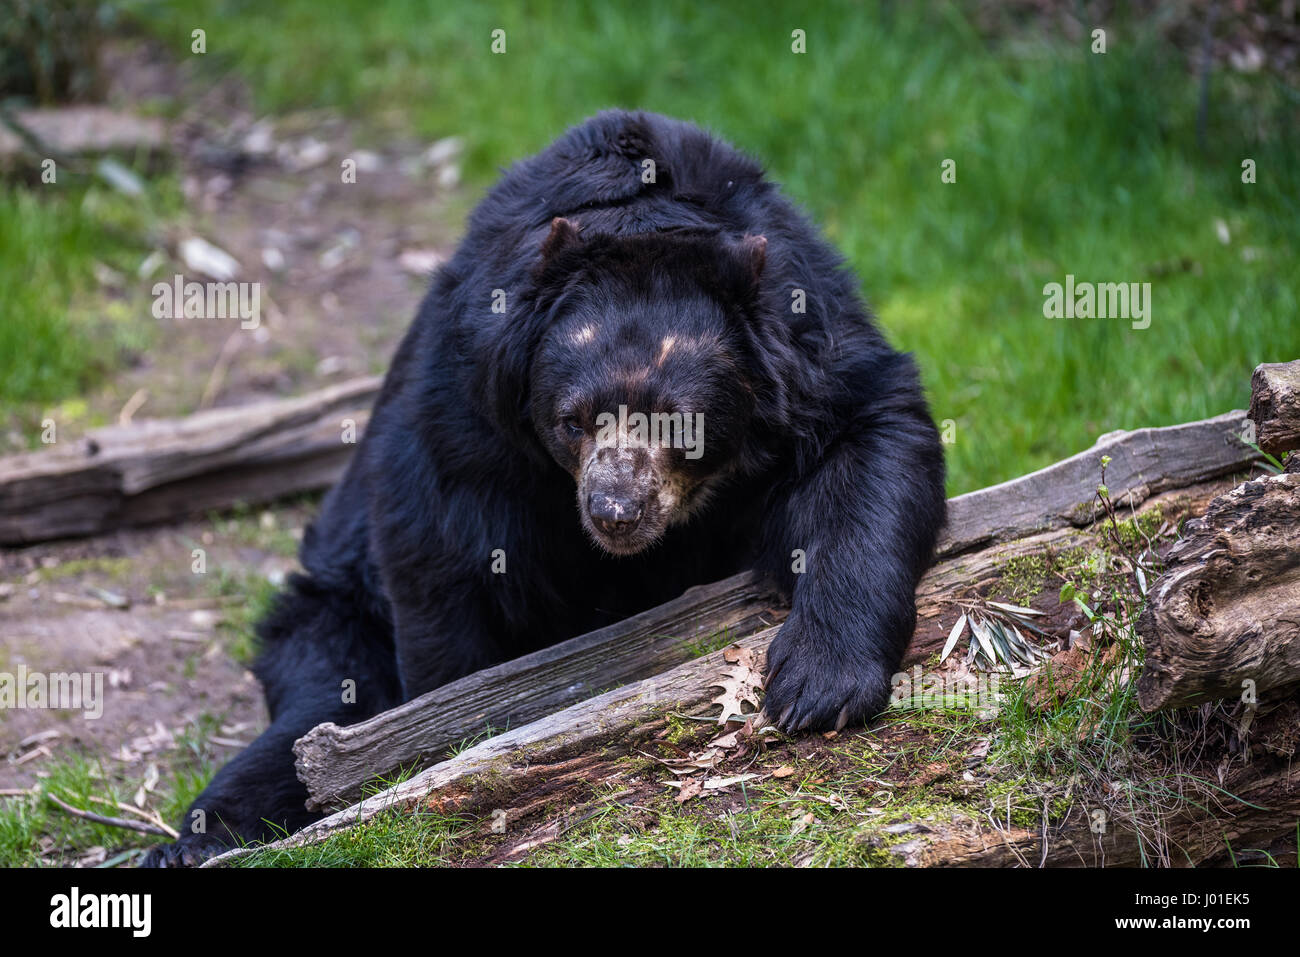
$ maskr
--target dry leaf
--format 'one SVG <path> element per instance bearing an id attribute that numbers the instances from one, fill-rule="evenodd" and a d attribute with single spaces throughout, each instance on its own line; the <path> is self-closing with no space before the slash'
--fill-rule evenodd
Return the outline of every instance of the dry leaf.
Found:
<path id="1" fill-rule="evenodd" d="M 734 645 L 724 650 L 723 656 L 732 666 L 722 670 L 723 677 L 713 682 L 710 686 L 724 689 L 722 694 L 714 698 L 712 703 L 722 705 L 718 723 L 724 724 L 731 720 L 742 720 L 745 716 L 744 704 L 749 703 L 756 712 L 760 707 L 760 693 L 762 686 L 762 676 L 758 669 L 754 653 L 749 649 Z"/>
<path id="2" fill-rule="evenodd" d="M 699 796 L 703 791 L 703 783 L 697 778 L 686 779 L 681 784 L 680 792 L 676 795 L 675 800 L 678 804 Z"/>
<path id="3" fill-rule="evenodd" d="M 758 773 L 748 773 L 726 778 L 717 777 L 704 780 L 703 787 L 706 790 L 715 790 L 760 777 Z"/>
<path id="4" fill-rule="evenodd" d="M 795 769 L 789 765 L 784 765 L 774 771 L 772 775 L 775 779 L 780 779 L 791 776 L 795 773 Z"/>
<path id="5" fill-rule="evenodd" d="M 966 626 L 967 620 L 967 616 L 963 613 L 955 624 L 948 637 L 942 650 L 940 658 L 940 664 L 944 661 L 954 649 L 958 641 Z"/>

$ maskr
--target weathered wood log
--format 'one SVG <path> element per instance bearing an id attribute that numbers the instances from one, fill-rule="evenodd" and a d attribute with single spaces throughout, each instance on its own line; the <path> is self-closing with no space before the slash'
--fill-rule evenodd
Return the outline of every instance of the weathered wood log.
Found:
<path id="1" fill-rule="evenodd" d="M 1263 451 L 1278 457 L 1289 451 L 1300 450 L 1300 359 L 1289 363 L 1261 364 L 1255 369 L 1252 378 L 1252 395 L 1249 414 L 1255 426 L 1258 444 Z"/>
<path id="2" fill-rule="evenodd" d="M 1099 522 L 1084 528 L 1067 527 L 1025 536 L 937 562 L 923 577 L 916 591 L 917 625 L 903 663 L 904 669 L 923 662 L 941 650 L 959 613 L 954 609 L 957 601 L 994 591 L 1009 569 L 1030 560 L 1036 565 L 1048 556 L 1065 554 L 1076 549 L 1095 549 L 1101 535 Z M 1211 500 L 1233 487 L 1231 478 L 1224 477 L 1185 488 L 1167 491 L 1153 496 L 1131 511 L 1125 509 L 1117 516 L 1124 521 L 1133 514 L 1144 516 L 1158 508 L 1161 518 L 1175 526 L 1182 518 L 1202 514 Z"/>
<path id="3" fill-rule="evenodd" d="M 1243 695 L 1246 690 L 1258 697 L 1300 685 L 1300 475 L 1286 474 L 1253 479 L 1212 501 L 1204 518 L 1188 524 L 1183 538 L 1170 553 L 1166 570 L 1152 586 L 1148 603 L 1137 625 L 1146 647 L 1145 666 L 1138 685 L 1140 706 L 1149 711 Z"/>
<path id="4" fill-rule="evenodd" d="M 360 798 L 368 781 L 394 776 L 400 769 L 419 770 L 442 758 L 447 749 L 492 727 L 519 726 L 608 688 L 647 677 L 692 657 L 691 644 L 725 631 L 733 638 L 745 637 L 784 618 L 786 612 L 774 590 L 745 573 L 714 584 L 691 589 L 677 599 L 622 622 L 463 678 L 356 725 L 341 727 L 327 722 L 298 739 L 294 747 L 298 777 L 309 790 L 308 806 L 314 810 L 343 806 Z M 954 599 L 977 594 L 999 578 L 1000 570 L 1015 560 L 1094 544 L 1094 532 L 1066 527 L 940 562 L 926 573 L 917 591 L 918 624 L 903 666 L 909 669 L 939 651 L 958 613 L 952 611 Z M 1158 506 L 1170 521 L 1198 511 L 1225 486 L 1222 481 L 1170 492 L 1149 499 L 1141 512 Z"/>
<path id="5" fill-rule="evenodd" d="M 551 782 L 548 787 L 560 788 L 591 752 L 629 753 L 661 726 L 664 707 L 689 712 L 710 701 L 718 690 L 712 686 L 720 667 L 717 653 L 681 664 L 666 675 L 651 676 L 488 740 L 430 768 L 381 795 L 364 800 L 304 831 L 304 841 L 322 839 L 335 829 L 362 821 L 390 806 L 411 806 L 431 790 L 453 805 L 474 789 L 474 781 L 490 771 L 496 799 L 508 791 L 530 788 L 540 778 Z M 1011 560 L 1096 545 L 1095 531 L 1065 527 L 938 563 L 926 576 L 918 592 L 918 627 L 903 667 L 924 663 L 939 650 L 957 614 L 952 600 L 986 591 Z M 313 761 L 322 762 L 303 779 L 326 792 L 355 793 L 378 765 L 392 764 L 388 759 L 373 758 L 369 767 L 354 744 L 371 744 L 380 755 L 403 747 L 391 741 L 406 734 L 447 737 L 434 716 L 425 727 L 419 709 L 409 709 L 392 725 L 384 714 L 371 720 L 371 727 L 339 753 L 337 730 L 323 725 L 313 743 Z M 1159 495 L 1148 501 L 1138 514 L 1158 508 L 1162 517 L 1174 522 L 1187 513 L 1197 511 L 1228 484 L 1222 481 Z M 778 629 L 772 628 L 740 638 L 737 643 L 761 652 Z M 600 671 L 597 642 L 589 640 L 582 649 L 589 667 Z M 501 666 L 495 679 L 505 685 L 523 673 Z M 546 667 L 537 667 L 532 673 L 552 688 Z M 549 649 L 571 674 L 561 646 Z M 674 614 L 690 605 L 690 592 L 674 605 Z M 443 702 L 437 715 L 456 713 Z M 352 770 L 331 772 L 327 766 L 336 760 L 338 768 Z M 747 608 L 742 600 L 733 611 L 743 614 Z"/>
<path id="6" fill-rule="evenodd" d="M 642 679 L 699 656 L 701 645 L 714 647 L 781 622 L 786 613 L 774 588 L 747 572 L 716 583 L 692 588 L 676 599 L 618 623 L 467 676 L 363 722 L 342 728 L 330 722 L 318 726 L 294 743 L 298 777 L 309 789 L 308 808 L 344 807 L 361 797 L 365 783 L 406 769 L 426 767 L 445 757 L 448 749 L 489 729 L 525 724 L 615 686 Z"/>
<path id="7" fill-rule="evenodd" d="M 1102 436 L 1092 448 L 1026 476 L 950 499 L 948 523 L 936 550 L 940 557 L 955 555 L 989 543 L 1014 539 L 1034 531 L 1089 524 L 1099 516 L 1094 498 L 1100 479 L 1100 459 L 1104 454 L 1111 458 L 1105 478 L 1113 501 L 1125 508 L 1138 505 L 1157 492 L 1188 486 L 1248 469 L 1258 455 L 1239 438 L 1246 426 L 1244 412 L 1230 412 L 1216 417 L 1176 426 L 1112 432 Z"/>
<path id="8" fill-rule="evenodd" d="M 442 813 L 486 815 L 495 809 L 508 808 L 515 819 L 560 797 L 562 807 L 591 795 L 593 785 L 612 775 L 620 759 L 646 749 L 667 725 L 669 714 L 715 711 L 725 653 L 716 652 L 659 675 L 609 692 L 479 744 L 375 796 L 370 797 L 263 848 L 270 850 L 312 845 L 388 811 L 411 812 L 427 807 Z M 1279 716 L 1287 726 L 1274 729 L 1273 738 L 1291 742 L 1283 752 L 1261 741 L 1250 761 L 1236 761 L 1216 783 L 1213 774 L 1224 772 L 1217 756 L 1209 756 L 1203 786 L 1193 774 L 1182 786 L 1191 789 L 1187 800 L 1175 802 L 1148 827 L 1135 826 L 1120 815 L 1110 815 L 1102 832 L 1094 833 L 1094 808 L 1074 807 L 1064 820 L 1038 831 L 958 817 L 918 826 L 918 838 L 888 848 L 893 857 L 908 866 L 1186 866 L 1213 860 L 1242 847 L 1263 847 L 1281 835 L 1293 833 L 1300 806 L 1300 765 L 1293 754 L 1300 730 L 1295 704 Z M 771 628 L 736 643 L 761 656 L 777 629 Z M 255 851 L 240 848 L 213 859 L 203 866 L 225 866 Z"/>
<path id="9" fill-rule="evenodd" d="M 20 545 L 49 539 L 99 533 L 116 527 L 166 521 L 240 503 L 261 502 L 291 494 L 328 487 L 339 477 L 356 446 L 344 441 L 344 419 L 353 419 L 358 438 L 381 381 L 367 376 L 295 398 L 206 411 L 182 419 L 148 421 L 96 430 L 79 440 L 56 444 L 52 449 L 0 458 L 0 545 Z"/>
<path id="10" fill-rule="evenodd" d="M 321 840 L 338 830 L 358 823 L 386 809 L 413 807 L 436 789 L 443 793 L 473 791 L 487 776 L 492 778 L 494 800 L 555 772 L 555 765 L 605 744 L 624 754 L 643 738 L 655 719 L 671 710 L 692 711 L 706 707 L 720 692 L 717 679 L 725 666 L 724 651 L 717 651 L 646 679 L 623 686 L 484 741 L 376 795 L 337 812 L 268 847 L 296 846 Z M 776 631 L 774 626 L 733 643 L 761 655 Z M 204 866 L 220 866 L 249 852 L 239 848 L 208 861 Z"/>
<path id="11" fill-rule="evenodd" d="M 67 158 L 116 153 L 130 159 L 157 157 L 167 148 L 165 128 L 162 119 L 114 110 L 103 106 L 80 105 L 15 111 L 9 118 L 9 124 L 0 117 L 0 171 L 25 166 L 37 168 L 46 157 L 56 157 L 62 162 Z"/>

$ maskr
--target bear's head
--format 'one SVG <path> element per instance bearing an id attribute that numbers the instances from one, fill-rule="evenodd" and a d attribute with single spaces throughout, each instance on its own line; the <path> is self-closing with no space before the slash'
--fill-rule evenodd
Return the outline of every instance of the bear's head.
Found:
<path id="1" fill-rule="evenodd" d="M 524 392 L 528 425 L 544 451 L 574 479 L 580 521 L 592 540 L 609 553 L 628 556 L 649 547 L 671 525 L 686 521 L 742 463 L 755 407 L 751 335 L 767 247 L 764 237 L 729 238 L 715 232 L 678 230 L 630 236 L 583 235 L 572 221 L 555 219 L 533 274 L 532 334 Z"/>

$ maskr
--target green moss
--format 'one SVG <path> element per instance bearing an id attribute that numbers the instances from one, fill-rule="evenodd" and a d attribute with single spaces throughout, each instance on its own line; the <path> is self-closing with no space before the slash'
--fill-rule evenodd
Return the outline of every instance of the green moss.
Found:
<path id="1" fill-rule="evenodd" d="M 1145 546 L 1148 539 L 1153 539 L 1164 520 L 1162 507 L 1157 504 L 1146 511 L 1116 523 L 1115 533 L 1126 549 L 1137 549 Z"/>
<path id="2" fill-rule="evenodd" d="M 1042 555 L 1035 554 L 1014 557 L 1006 561 L 998 570 L 999 578 L 998 593 L 1015 603 L 1026 604 L 1042 592 L 1049 569 L 1048 559 Z"/>
<path id="3" fill-rule="evenodd" d="M 691 656 L 697 658 L 722 649 L 733 643 L 736 639 L 735 632 L 729 628 L 713 632 L 701 638 L 683 641 L 683 646 Z"/>
<path id="4" fill-rule="evenodd" d="M 994 820 L 1006 822 L 1009 813 L 1011 823 L 1015 826 L 1030 830 L 1038 830 L 1043 824 L 1045 815 L 1047 823 L 1056 823 L 1064 819 L 1074 802 L 1065 795 L 1059 786 L 1046 781 L 1036 781 L 1023 777 L 1010 779 L 996 779 L 987 783 L 986 791 L 991 807 L 989 811 Z"/>
<path id="5" fill-rule="evenodd" d="M 1049 566 L 1051 572 L 1064 580 L 1074 583 L 1079 592 L 1086 593 L 1091 591 L 1099 579 L 1104 569 L 1108 554 L 1104 549 L 1093 547 L 1077 546 L 1052 555 Z"/>
<path id="6" fill-rule="evenodd" d="M 65 579 L 90 574 L 101 575 L 115 581 L 120 581 L 126 578 L 132 567 L 131 559 L 124 557 L 98 557 L 70 560 L 50 568 L 41 568 L 38 573 L 41 580 L 47 582 Z"/>
<path id="7" fill-rule="evenodd" d="M 680 746 L 699 742 L 713 733 L 717 731 L 717 725 L 689 719 L 677 713 L 669 712 L 666 717 L 667 727 L 667 733 L 665 739 L 672 744 Z"/>

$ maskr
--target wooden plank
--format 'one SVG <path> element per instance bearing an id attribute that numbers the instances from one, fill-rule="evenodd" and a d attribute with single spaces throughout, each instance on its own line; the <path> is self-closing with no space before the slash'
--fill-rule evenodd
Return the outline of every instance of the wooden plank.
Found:
<path id="1" fill-rule="evenodd" d="M 488 728 L 523 725 L 615 686 L 642 679 L 698 656 L 698 644 L 746 636 L 782 621 L 786 613 L 775 590 L 748 571 L 717 583 L 692 588 L 676 599 L 628 619 L 455 681 L 361 723 L 344 727 L 329 723 L 318 726 L 294 743 L 298 777 L 308 786 L 310 809 L 346 806 L 360 797 L 367 781 L 393 775 L 398 769 L 425 767 L 444 757 L 448 749 Z"/>
<path id="2" fill-rule="evenodd" d="M 49 539 L 99 533 L 117 527 L 170 520 L 233 504 L 263 502 L 288 494 L 328 487 L 340 475 L 356 446 L 343 441 L 343 419 L 355 420 L 358 438 L 380 385 L 380 379 L 367 376 L 298 397 L 206 411 L 182 419 L 149 421 L 95 430 L 79 440 L 57 443 L 50 449 L 0 459 L 0 545 L 20 545 Z"/>

